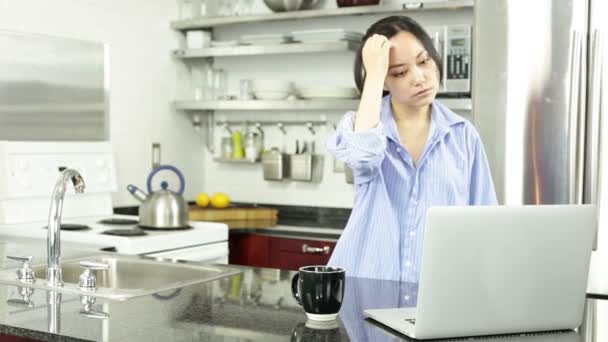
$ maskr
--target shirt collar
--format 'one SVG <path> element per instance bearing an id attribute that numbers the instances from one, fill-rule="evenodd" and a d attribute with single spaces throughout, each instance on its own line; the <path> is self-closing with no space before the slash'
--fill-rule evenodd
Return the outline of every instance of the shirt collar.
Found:
<path id="1" fill-rule="evenodd" d="M 451 127 L 463 122 L 464 122 L 464 119 L 439 102 L 434 100 L 431 106 L 431 126 L 432 128 L 430 136 L 438 134 L 443 135 L 449 132 Z M 385 128 L 387 137 L 396 143 L 400 145 L 400 140 L 395 120 L 394 121 L 391 103 L 391 97 L 389 93 L 382 100 L 380 120 Z"/>

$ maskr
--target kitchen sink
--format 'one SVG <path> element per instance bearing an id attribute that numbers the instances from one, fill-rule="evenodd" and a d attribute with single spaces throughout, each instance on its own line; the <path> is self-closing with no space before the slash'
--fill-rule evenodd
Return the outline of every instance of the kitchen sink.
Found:
<path id="1" fill-rule="evenodd" d="M 157 260 L 133 256 L 116 256 L 102 255 L 61 261 L 64 286 L 58 288 L 46 285 L 46 264 L 32 266 L 37 281 L 32 284 L 26 284 L 19 281 L 16 274 L 16 269 L 7 269 L 0 271 L 0 283 L 9 284 L 76 294 L 83 294 L 118 300 L 123 300 L 135 297 L 173 289 L 226 277 L 240 273 L 240 270 L 222 265 L 207 265 L 184 262 L 157 261 Z M 79 265 L 79 261 L 90 261 L 109 264 L 110 269 L 93 271 L 96 275 L 97 283 L 97 289 L 93 292 L 89 290 L 82 290 L 78 285 L 80 275 L 85 269 Z"/>

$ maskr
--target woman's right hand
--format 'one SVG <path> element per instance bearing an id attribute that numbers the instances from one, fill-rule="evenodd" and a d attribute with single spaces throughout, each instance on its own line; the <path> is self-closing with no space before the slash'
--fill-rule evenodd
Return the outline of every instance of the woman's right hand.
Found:
<path id="1" fill-rule="evenodd" d="M 367 39 L 362 50 L 362 58 L 366 74 L 366 78 L 375 77 L 384 80 L 388 71 L 389 61 L 389 54 L 392 44 L 386 36 L 375 34 Z"/>
<path id="2" fill-rule="evenodd" d="M 365 42 L 362 49 L 362 59 L 365 71 L 365 81 L 354 124 L 354 131 L 365 131 L 377 126 L 380 119 L 380 112 L 382 103 L 384 84 L 387 75 L 389 64 L 389 53 L 392 43 L 384 36 L 375 34 L 368 38 Z"/>

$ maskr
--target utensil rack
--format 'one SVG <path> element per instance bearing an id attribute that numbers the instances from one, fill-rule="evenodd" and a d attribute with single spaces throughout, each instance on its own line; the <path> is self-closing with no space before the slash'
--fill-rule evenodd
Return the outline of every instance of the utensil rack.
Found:
<path id="1" fill-rule="evenodd" d="M 316 134 L 315 126 L 325 126 L 331 123 L 322 115 L 320 120 L 302 120 L 298 121 L 292 120 L 225 120 L 215 121 L 215 115 L 209 115 L 210 113 L 204 111 L 200 112 L 194 112 L 191 116 L 192 123 L 195 130 L 200 132 L 201 129 L 204 125 L 207 131 L 205 144 L 207 148 L 211 153 L 215 153 L 214 142 L 215 127 L 220 126 L 232 133 L 230 126 L 253 126 L 259 130 L 263 134 L 262 126 L 276 126 L 285 136 L 287 133 L 285 127 L 302 125 L 307 127 L 311 134 Z M 203 114 L 206 119 L 206 123 L 203 119 Z"/>
<path id="2" fill-rule="evenodd" d="M 295 126 L 299 125 L 306 126 L 312 135 L 316 134 L 314 127 L 317 126 L 326 126 L 329 122 L 325 119 L 322 120 L 293 121 L 286 121 L 282 120 L 270 121 L 259 120 L 253 121 L 246 120 L 242 121 L 228 120 L 222 120 L 217 122 L 215 126 L 222 126 L 231 133 L 230 126 L 243 126 L 247 127 L 252 126 L 256 127 L 263 134 L 262 126 L 276 126 L 285 136 L 287 133 L 285 126 Z"/>

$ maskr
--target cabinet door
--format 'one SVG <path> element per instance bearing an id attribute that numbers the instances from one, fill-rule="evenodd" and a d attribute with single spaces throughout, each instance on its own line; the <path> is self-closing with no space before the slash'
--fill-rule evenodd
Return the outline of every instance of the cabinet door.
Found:
<path id="1" fill-rule="evenodd" d="M 250 234 L 230 234 L 229 241 L 229 263 L 232 264 L 259 267 L 271 267 L 269 260 L 269 237 L 260 235 Z"/>
<path id="2" fill-rule="evenodd" d="M 283 269 L 296 270 L 303 266 L 314 265 L 326 265 L 337 242 L 282 238 L 271 237 L 270 240 L 270 259 L 271 267 Z"/>
<path id="3" fill-rule="evenodd" d="M 22 337 L 14 336 L 10 335 L 0 334 L 0 341 L 7 342 L 40 342 L 40 340 L 31 339 L 31 338 Z"/>

